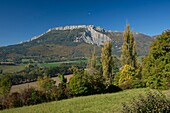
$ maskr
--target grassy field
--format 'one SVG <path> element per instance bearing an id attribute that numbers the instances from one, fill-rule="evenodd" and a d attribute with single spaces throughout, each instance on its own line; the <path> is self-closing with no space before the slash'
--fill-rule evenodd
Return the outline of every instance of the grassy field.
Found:
<path id="1" fill-rule="evenodd" d="M 25 65 L 18 65 L 10 66 L 4 65 L 6 66 L 2 65 L 4 66 L 0 65 L 0 69 L 4 70 L 3 71 L 3 73 L 8 73 L 17 72 L 23 70 L 25 67 Z"/>
<path id="2" fill-rule="evenodd" d="M 140 94 L 145 94 L 150 89 L 144 88 L 140 89 L 138 89 L 126 90 L 121 92 L 108 94 L 94 95 L 90 96 L 78 97 L 70 99 L 59 101 L 52 102 L 40 104 L 39 105 L 29 106 L 18 108 L 11 109 L 7 110 L 0 111 L 0 113 L 117 113 L 121 112 L 122 104 L 124 102 L 128 102 L 133 100 L 133 98 L 137 98 L 139 95 Z M 167 91 L 163 91 L 163 93 L 170 97 L 170 90 L 165 90 Z"/>
<path id="3" fill-rule="evenodd" d="M 60 65 L 64 63 L 69 63 L 76 64 L 80 64 L 82 61 L 84 63 L 85 62 L 86 64 L 87 60 L 77 60 L 75 61 L 70 61 L 56 62 L 50 63 L 38 64 L 39 67 L 55 67 Z"/>
<path id="4" fill-rule="evenodd" d="M 12 66 L 2 65 L 0 65 L 0 70 L 3 70 L 3 73 L 8 73 L 17 72 L 22 70 L 26 67 L 24 66 L 28 64 L 21 64 L 19 65 L 14 66 L 16 65 Z M 86 64 L 87 60 L 77 60 L 75 61 L 68 61 L 58 62 L 48 63 L 38 64 L 39 67 L 56 67 L 64 63 L 81 64 L 79 63 L 83 62 L 84 63 L 85 62 Z"/>

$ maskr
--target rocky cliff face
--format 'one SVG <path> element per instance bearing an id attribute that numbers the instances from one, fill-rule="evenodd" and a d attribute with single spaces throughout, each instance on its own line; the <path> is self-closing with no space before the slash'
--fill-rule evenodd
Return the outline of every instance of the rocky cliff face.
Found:
<path id="1" fill-rule="evenodd" d="M 108 32 L 103 29 L 104 28 L 99 27 L 95 27 L 92 25 L 78 25 L 76 26 L 68 26 L 60 27 L 49 29 L 46 33 L 51 32 L 53 30 L 68 30 L 81 29 L 85 29 L 85 31 L 80 34 L 82 34 L 81 37 L 75 37 L 74 43 L 75 42 L 79 42 L 84 41 L 86 43 L 92 44 L 96 44 L 98 46 L 104 45 L 102 44 L 107 41 L 111 41 L 111 40 L 107 35 L 102 33 L 103 32 Z M 45 33 L 44 33 L 40 35 L 32 38 L 33 39 L 31 39 L 26 42 L 29 42 L 41 37 L 41 35 L 42 37 Z"/>
<path id="2" fill-rule="evenodd" d="M 86 31 L 82 33 L 82 36 L 80 37 L 75 37 L 77 38 L 73 41 L 75 42 L 79 42 L 83 40 L 85 42 L 91 44 L 95 44 L 98 46 L 104 45 L 102 44 L 107 41 L 111 41 L 111 39 L 106 35 L 102 33 L 98 32 L 99 31 L 103 32 L 101 31 L 103 31 L 102 27 L 101 29 L 98 27 L 90 26 L 86 26 Z"/>

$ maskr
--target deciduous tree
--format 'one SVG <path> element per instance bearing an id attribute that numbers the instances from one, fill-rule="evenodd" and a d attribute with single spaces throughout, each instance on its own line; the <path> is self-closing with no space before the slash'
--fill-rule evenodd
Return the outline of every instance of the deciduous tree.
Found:
<path id="1" fill-rule="evenodd" d="M 122 63 L 123 67 L 126 63 L 127 64 L 131 66 L 136 68 L 137 67 L 137 63 L 136 56 L 137 58 L 136 47 L 136 43 L 134 39 L 133 34 L 130 30 L 130 25 L 127 25 L 123 33 L 123 38 L 124 42 L 123 40 L 122 51 L 122 56 L 121 54 Z"/>
<path id="2" fill-rule="evenodd" d="M 113 60 L 112 55 L 112 44 L 110 40 L 109 42 L 105 42 L 104 45 L 104 47 L 102 49 L 101 58 L 102 66 L 103 76 L 106 80 L 106 83 L 111 84 L 112 84 L 112 68 L 113 64 L 112 66 L 113 61 L 112 58 Z"/>

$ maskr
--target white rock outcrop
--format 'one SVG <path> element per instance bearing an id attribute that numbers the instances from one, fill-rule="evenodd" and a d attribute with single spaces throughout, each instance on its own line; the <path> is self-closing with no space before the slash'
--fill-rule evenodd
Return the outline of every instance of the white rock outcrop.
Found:
<path id="1" fill-rule="evenodd" d="M 111 39 L 106 35 L 95 30 L 94 27 L 88 27 L 86 31 L 87 32 L 83 32 L 85 33 L 79 38 L 81 38 L 85 41 L 84 42 L 92 44 L 97 44 L 97 46 L 100 46 L 104 44 L 104 42 L 109 41 L 111 41 Z"/>
<path id="2" fill-rule="evenodd" d="M 76 25 L 74 26 L 67 26 L 54 28 L 50 29 L 46 32 L 38 36 L 36 36 L 32 38 L 31 39 L 26 41 L 27 42 L 29 42 L 41 37 L 42 36 L 46 33 L 47 33 L 53 30 L 72 30 L 77 29 L 84 28 L 85 30 L 80 37 L 75 37 L 75 38 L 74 42 L 78 42 L 83 41 L 90 44 L 97 44 L 95 45 L 100 46 L 104 44 L 104 42 L 109 41 L 111 41 L 111 39 L 105 34 L 104 33 L 108 32 L 103 29 L 104 28 L 99 27 L 95 27 L 92 25 Z"/>

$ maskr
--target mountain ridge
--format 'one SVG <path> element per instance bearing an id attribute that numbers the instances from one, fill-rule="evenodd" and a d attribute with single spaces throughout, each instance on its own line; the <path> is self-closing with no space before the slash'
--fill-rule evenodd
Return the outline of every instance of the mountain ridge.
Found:
<path id="1" fill-rule="evenodd" d="M 96 51 L 99 56 L 104 42 L 108 41 L 112 41 L 113 49 L 115 55 L 120 55 L 121 53 L 121 48 L 123 41 L 123 33 L 121 32 L 116 32 L 108 30 L 106 30 L 101 27 L 96 27 L 92 25 L 81 25 L 73 26 L 75 25 L 72 26 L 68 26 L 52 28 L 45 32 L 22 43 L 8 46 L 4 47 L 0 47 L 0 61 L 5 61 L 9 59 L 13 61 L 20 59 L 22 60 L 23 59 L 28 57 L 33 58 L 38 57 L 36 60 L 39 58 L 54 60 L 61 60 L 61 58 L 73 58 L 89 56 L 94 46 L 96 46 Z M 153 40 L 153 38 L 149 36 L 136 32 L 134 32 L 134 37 L 137 43 L 137 52 L 139 56 L 143 56 L 148 54 L 150 44 Z"/>

